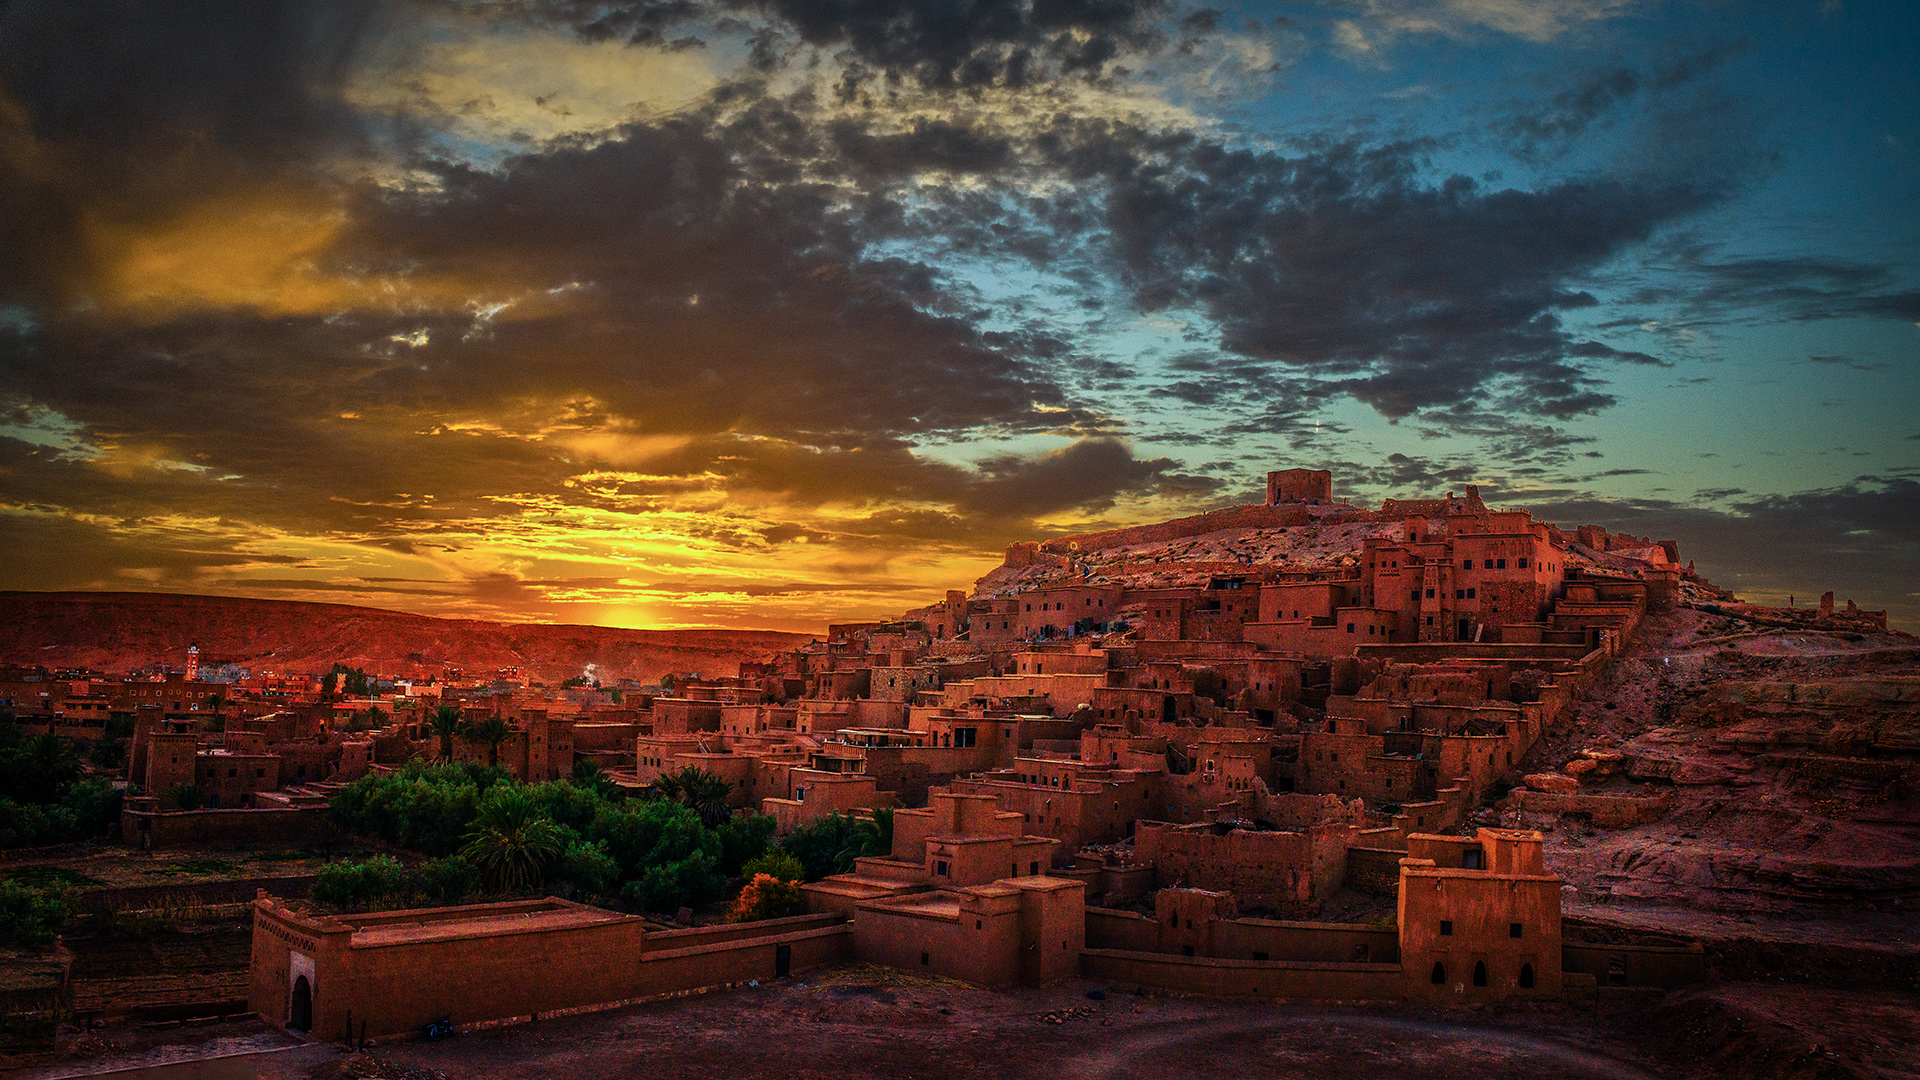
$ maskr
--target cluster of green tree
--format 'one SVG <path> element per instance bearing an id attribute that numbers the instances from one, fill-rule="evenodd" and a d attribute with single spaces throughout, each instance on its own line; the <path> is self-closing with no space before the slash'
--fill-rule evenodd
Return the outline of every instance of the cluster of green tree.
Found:
<path id="1" fill-rule="evenodd" d="M 370 706 L 366 709 L 356 712 L 348 719 L 344 730 L 351 733 L 381 729 L 389 723 L 389 714 L 377 706 Z"/>
<path id="2" fill-rule="evenodd" d="M 414 765 L 392 775 L 364 777 L 339 792 L 332 801 L 334 819 L 348 832 L 376 838 L 434 857 L 457 856 L 477 868 L 489 889 L 508 893 L 555 887 L 590 897 L 617 897 L 638 908 L 663 912 L 720 898 L 745 861 L 765 851 L 773 829 L 772 819 L 757 815 L 728 818 L 710 825 L 694 807 L 668 799 L 623 799 L 614 787 L 589 773 L 561 781 L 524 785 L 509 779 L 501 770 L 466 764 Z"/>
<path id="3" fill-rule="evenodd" d="M 651 797 L 629 798 L 584 761 L 569 779 L 528 785 L 512 780 L 502 770 L 470 764 L 414 764 L 394 774 L 367 776 L 342 789 L 332 800 L 333 820 L 348 833 L 376 838 L 437 860 L 437 874 L 453 875 L 455 861 L 472 868 L 489 891 L 512 894 L 548 888 L 588 898 L 617 899 L 640 910 L 665 911 L 708 903 L 725 895 L 733 878 L 768 873 L 792 884 L 848 870 L 857 856 L 887 852 L 891 844 L 891 814 L 882 813 L 875 822 L 834 815 L 792 834 L 772 851 L 773 818 L 727 812 L 729 785 L 703 770 L 689 769 L 663 777 Z M 342 878 L 334 905 L 394 902 L 415 895 L 447 899 L 445 889 L 427 887 L 388 868 Z M 771 852 L 779 862 L 748 869 Z"/>
<path id="4" fill-rule="evenodd" d="M 0 724 L 0 794 L 0 848 L 36 846 L 101 836 L 118 820 L 122 795 L 107 778 L 83 778 L 81 755 L 72 742 L 52 733 L 24 740 L 15 724 Z"/>
<path id="5" fill-rule="evenodd" d="M 353 668 L 341 663 L 335 663 L 323 678 L 323 691 L 328 694 L 340 693 L 350 696 L 360 696 L 371 692 L 373 681 L 364 670 Z"/>
<path id="6" fill-rule="evenodd" d="M 65 890 L 57 889 L 41 890 L 20 882 L 5 880 L 0 882 L 0 943 L 35 949 L 50 945 L 70 912 Z"/>
<path id="7" fill-rule="evenodd" d="M 414 905 L 455 905 L 481 892 L 483 885 L 481 872 L 472 862 L 458 855 L 429 860 L 410 868 L 390 855 L 378 855 L 361 862 L 342 861 L 319 868 L 311 895 L 315 901 L 343 911 L 377 910 Z"/>

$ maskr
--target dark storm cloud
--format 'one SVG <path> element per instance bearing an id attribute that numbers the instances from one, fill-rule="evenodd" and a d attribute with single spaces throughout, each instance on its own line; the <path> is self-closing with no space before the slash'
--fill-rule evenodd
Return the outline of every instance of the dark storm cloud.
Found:
<path id="1" fill-rule="evenodd" d="M 1573 338 L 1556 313 L 1597 303 L 1576 282 L 1655 230 L 1710 205 L 1726 193 L 1714 184 L 1676 179 L 1585 179 L 1549 184 L 1537 190 L 1489 189 L 1461 175 L 1433 185 L 1421 179 L 1422 144 L 1326 144 L 1293 156 L 1232 148 L 1197 137 L 1110 128 L 1061 133 L 1045 147 L 1068 173 L 1105 182 L 1103 213 L 1121 271 L 1143 310 L 1195 306 L 1220 326 L 1222 348 L 1310 373 L 1393 418 L 1426 408 L 1483 402 L 1509 412 L 1563 419 L 1604 408 L 1613 401 L 1581 361 L 1660 363 L 1656 358 Z"/>

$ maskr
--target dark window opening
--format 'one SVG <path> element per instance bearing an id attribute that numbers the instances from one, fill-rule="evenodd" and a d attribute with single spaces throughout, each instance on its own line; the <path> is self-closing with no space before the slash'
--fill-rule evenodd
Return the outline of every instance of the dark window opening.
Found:
<path id="1" fill-rule="evenodd" d="M 1486 965 L 1484 961 L 1476 962 L 1473 974 L 1473 985 L 1477 987 L 1484 987 L 1488 985 L 1488 975 Z"/>
<path id="2" fill-rule="evenodd" d="M 926 952 L 923 952 L 920 957 L 920 961 L 923 966 L 930 965 L 930 954 Z"/>
<path id="3" fill-rule="evenodd" d="M 1441 920 L 1439 933 L 1443 936 L 1451 936 L 1453 933 L 1453 923 L 1449 920 Z"/>
<path id="4" fill-rule="evenodd" d="M 1443 963 L 1437 962 L 1433 965 L 1431 973 L 1431 982 L 1435 985 L 1445 985 L 1446 981 L 1445 969 Z"/>
<path id="5" fill-rule="evenodd" d="M 1519 986 L 1524 989 L 1530 989 L 1535 988 L 1536 983 L 1534 970 L 1531 964 L 1523 964 L 1519 977 Z"/>
<path id="6" fill-rule="evenodd" d="M 1510 926 L 1510 938 L 1519 939 L 1523 937 L 1523 924 L 1519 923 L 1512 923 Z"/>

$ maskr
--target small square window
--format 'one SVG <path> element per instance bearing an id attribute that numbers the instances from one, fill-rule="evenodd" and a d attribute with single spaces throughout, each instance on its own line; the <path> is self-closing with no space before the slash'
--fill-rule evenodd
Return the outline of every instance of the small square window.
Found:
<path id="1" fill-rule="evenodd" d="M 1517 560 L 1517 567 L 1521 569 L 1528 568 L 1528 560 L 1526 557 L 1522 557 Z"/>
<path id="2" fill-rule="evenodd" d="M 936 861 L 936 874 L 940 876 L 946 876 L 949 872 L 949 865 L 945 860 Z"/>
<path id="3" fill-rule="evenodd" d="M 923 966 L 929 965 L 930 961 L 930 954 L 924 951 L 921 955 L 920 961 Z"/>
<path id="4" fill-rule="evenodd" d="M 1523 923 L 1510 923 L 1510 937 L 1516 939 L 1523 938 Z"/>
<path id="5" fill-rule="evenodd" d="M 1484 560 L 1484 569 L 1490 569 L 1494 568 L 1494 560 L 1490 558 Z"/>
<path id="6" fill-rule="evenodd" d="M 1463 559 L 1462 565 L 1462 569 L 1472 569 L 1472 561 L 1469 557 L 1468 559 Z"/>
<path id="7" fill-rule="evenodd" d="M 1426 598 L 1435 598 L 1436 594 L 1436 590 L 1432 588 L 1428 588 L 1426 591 Z"/>
<path id="8" fill-rule="evenodd" d="M 1498 569 L 1506 569 L 1506 561 L 1504 558 L 1496 559 L 1496 565 Z"/>
<path id="9" fill-rule="evenodd" d="M 1477 590 L 1474 588 L 1469 588 L 1465 590 L 1467 599 L 1477 599 L 1476 594 Z"/>
<path id="10" fill-rule="evenodd" d="M 1439 933 L 1443 936 L 1451 936 L 1453 933 L 1453 923 L 1449 920 L 1441 920 Z"/>

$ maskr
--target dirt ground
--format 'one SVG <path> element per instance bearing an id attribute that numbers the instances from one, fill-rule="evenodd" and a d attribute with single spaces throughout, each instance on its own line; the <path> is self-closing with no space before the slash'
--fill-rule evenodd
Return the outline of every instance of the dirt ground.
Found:
<path id="1" fill-rule="evenodd" d="M 1078 979 L 1051 987 L 990 991 L 907 978 L 879 969 L 852 966 L 790 980 L 461 1035 L 443 1041 L 399 1040 L 353 1055 L 335 1044 L 285 1048 L 285 1037 L 261 1027 L 210 1034 L 196 1056 L 270 1053 L 179 1063 L 184 1047 L 108 1056 L 29 1074 L 34 1080 L 85 1073 L 155 1080 L 341 1080 L 358 1077 L 416 1080 L 589 1077 L 883 1080 L 1052 1080 L 1143 1077 L 1248 1078 L 1422 1077 L 1437 1080 L 1661 1080 L 1766 1077 L 1903 1080 L 1920 1077 L 1920 999 L 1911 994 L 1833 991 L 1755 983 L 1724 984 L 1619 1004 L 1432 1010 L 1394 1006 L 1297 1004 L 1136 994 L 1134 988 Z"/>

